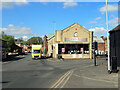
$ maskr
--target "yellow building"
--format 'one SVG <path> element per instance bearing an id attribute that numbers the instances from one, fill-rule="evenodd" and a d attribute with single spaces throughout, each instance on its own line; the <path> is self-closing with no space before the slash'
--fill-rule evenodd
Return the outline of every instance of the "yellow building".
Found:
<path id="1" fill-rule="evenodd" d="M 59 54 L 63 56 L 61 57 L 67 59 L 75 58 L 73 59 L 84 58 L 90 58 L 91 60 L 92 56 L 92 45 L 93 37 L 93 33 L 89 31 L 83 27 L 78 24 L 79 23 L 74 23 L 74 24 L 62 30 L 55 31 L 55 35 L 54 35 L 48 39 L 48 54 L 50 57 L 51 53 L 53 57 L 56 58 L 57 58 L 58 53 Z"/>

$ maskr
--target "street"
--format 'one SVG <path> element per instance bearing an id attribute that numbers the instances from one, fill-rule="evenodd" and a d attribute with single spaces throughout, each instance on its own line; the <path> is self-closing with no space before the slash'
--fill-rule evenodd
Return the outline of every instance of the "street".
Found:
<path id="1" fill-rule="evenodd" d="M 118 74 L 114 73 L 110 74 L 108 74 L 107 69 L 107 60 L 106 62 L 105 58 L 101 58 L 97 59 L 97 65 L 99 66 L 94 66 L 93 61 L 93 60 L 86 59 L 68 60 L 60 60 L 56 59 L 56 60 L 48 58 L 49 59 L 32 60 L 30 52 L 28 55 L 21 55 L 14 58 L 10 61 L 3 62 L 2 68 L 3 72 L 2 73 L 2 79 L 3 79 L 2 83 L 2 87 L 5 88 L 117 88 L 118 86 Z"/>

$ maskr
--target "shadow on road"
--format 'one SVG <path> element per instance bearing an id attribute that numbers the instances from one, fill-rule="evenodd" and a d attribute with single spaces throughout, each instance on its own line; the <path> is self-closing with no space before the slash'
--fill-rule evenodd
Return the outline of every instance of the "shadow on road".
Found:
<path id="1" fill-rule="evenodd" d="M 5 83 L 9 83 L 11 81 L 2 81 L 4 82 L 0 82 L 0 83 L 4 84 Z"/>
<path id="2" fill-rule="evenodd" d="M 12 55 L 10 56 L 9 56 L 5 59 L 1 60 L 4 62 L 11 61 L 17 61 L 23 59 L 25 57 L 16 57 L 19 55 Z"/>

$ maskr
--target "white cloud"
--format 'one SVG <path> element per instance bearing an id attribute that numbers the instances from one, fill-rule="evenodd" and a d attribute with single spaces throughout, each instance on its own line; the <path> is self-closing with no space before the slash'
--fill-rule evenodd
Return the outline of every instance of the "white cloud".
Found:
<path id="1" fill-rule="evenodd" d="M 20 3 L 18 2 L 22 3 L 20 2 L 27 4 L 29 2 L 26 0 L 1 0 L 1 2 L 11 2 Z"/>
<path id="2" fill-rule="evenodd" d="M 16 5 L 19 5 L 28 4 L 28 1 L 26 0 L 17 0 L 16 3 Z"/>
<path id="3" fill-rule="evenodd" d="M 13 3 L 11 2 L 0 2 L 0 9 L 5 8 L 13 8 Z"/>
<path id="4" fill-rule="evenodd" d="M 0 9 L 5 8 L 12 8 L 16 5 L 20 6 L 21 5 L 27 5 L 28 3 L 28 1 L 26 0 L 2 0 L 0 3 Z"/>
<path id="5" fill-rule="evenodd" d="M 7 31 L 7 28 L 0 28 L 0 31 L 4 30 L 2 31 Z"/>
<path id="6" fill-rule="evenodd" d="M 28 36 L 23 36 L 22 38 L 23 40 L 27 40 L 28 38 Z"/>
<path id="7" fill-rule="evenodd" d="M 102 18 L 101 17 L 98 17 L 94 20 L 98 20 Z"/>
<path id="8" fill-rule="evenodd" d="M 72 7 L 77 6 L 77 3 L 75 2 L 65 2 L 63 8 Z"/>
<path id="9" fill-rule="evenodd" d="M 112 5 L 108 4 L 108 12 L 113 12 L 118 11 L 118 5 L 116 4 Z M 106 6 L 104 6 L 99 9 L 101 13 L 105 13 L 106 11 Z"/>
<path id="10" fill-rule="evenodd" d="M 120 18 L 116 17 L 116 18 L 109 20 L 109 22 L 108 22 L 110 26 L 115 26 L 113 27 L 117 26 L 120 21 Z"/>
<path id="11" fill-rule="evenodd" d="M 41 2 L 72 2 L 76 0 L 32 0 L 30 1 Z"/>
<path id="12" fill-rule="evenodd" d="M 48 1 L 49 2 L 64 2 L 63 5 L 64 5 L 63 8 L 72 7 L 77 6 L 77 2 L 74 1 L 76 0 L 36 0 L 36 2 L 40 2 L 44 5 L 46 5 Z"/>
<path id="13" fill-rule="evenodd" d="M 13 27 L 14 25 L 13 24 L 9 24 L 8 27 Z"/>
<path id="14" fill-rule="evenodd" d="M 72 1 L 81 2 L 105 2 L 105 0 L 28 0 L 31 2 L 68 2 Z M 119 0 L 108 0 L 108 2 L 119 2 Z M 9 0 L 7 0 L 7 1 L 8 1 Z"/>
<path id="15" fill-rule="evenodd" d="M 105 0 L 0 0 L 3 2 L 19 2 L 23 1 L 36 2 L 69 2 L 73 1 L 78 2 L 105 2 Z M 108 0 L 108 2 L 119 2 L 119 0 Z"/>
<path id="16" fill-rule="evenodd" d="M 11 24 L 9 24 L 7 28 L 0 28 L 0 34 L 3 30 L 5 33 L 5 34 L 12 35 L 16 37 L 26 36 L 35 35 L 32 33 L 32 29 L 27 27 L 23 27 L 15 26 Z"/>
<path id="17" fill-rule="evenodd" d="M 105 34 L 106 33 L 106 29 L 103 27 L 97 27 L 89 29 L 89 31 L 93 31 L 94 33 L 94 35 L 100 36 Z"/>

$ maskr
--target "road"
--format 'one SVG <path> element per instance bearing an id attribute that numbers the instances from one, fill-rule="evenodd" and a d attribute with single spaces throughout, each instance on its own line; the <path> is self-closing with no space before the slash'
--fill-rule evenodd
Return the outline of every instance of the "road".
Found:
<path id="1" fill-rule="evenodd" d="M 63 60 L 65 61 L 60 60 L 46 59 L 36 60 L 32 60 L 30 54 L 27 54 L 29 55 L 15 57 L 12 61 L 4 62 L 2 66 L 2 77 L 3 81 L 2 82 L 3 88 L 117 88 L 118 86 L 118 74 L 110 74 L 110 76 L 107 72 L 107 62 L 104 58 L 97 61 L 98 66 L 95 67 L 93 63 L 93 60 L 86 59 L 76 60 Z"/>

